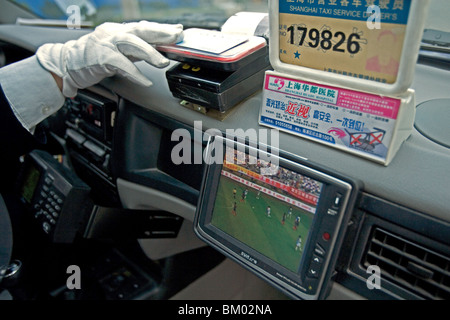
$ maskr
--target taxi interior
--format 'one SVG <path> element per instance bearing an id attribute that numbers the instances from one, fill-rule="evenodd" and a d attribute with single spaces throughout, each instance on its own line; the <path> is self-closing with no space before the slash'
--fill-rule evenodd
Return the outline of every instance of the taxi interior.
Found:
<path id="1" fill-rule="evenodd" d="M 180 100 L 171 94 L 165 72 L 179 62 L 173 61 L 167 69 L 157 69 L 139 61 L 135 64 L 154 83 L 149 89 L 137 86 L 120 77 L 108 79 L 96 86 L 79 91 L 77 96 L 67 100 L 63 108 L 41 124 L 50 140 L 44 153 L 34 153 L 35 157 L 50 163 L 57 158 L 67 168 L 81 192 L 89 192 L 90 208 L 89 213 L 63 224 L 58 221 L 58 233 L 49 237 L 42 223 L 24 209 L 11 185 L 11 192 L 3 194 L 12 227 L 11 249 L 3 247 L 2 258 L 8 256 L 9 267 L 0 284 L 1 299 L 29 300 L 212 299 L 290 299 L 285 294 L 200 240 L 194 232 L 193 224 L 203 180 L 203 164 L 174 164 L 171 160 L 172 149 L 179 142 L 172 139 L 172 132 L 181 128 L 192 134 L 191 146 L 206 143 L 201 136 L 199 141 L 194 133 L 194 122 L 201 121 L 203 131 L 213 128 L 223 132 L 229 129 L 259 129 L 258 116 L 262 98 L 261 89 L 238 103 L 224 120 L 179 104 Z M 287 133 L 279 132 L 279 149 L 363 183 L 351 208 L 342 245 L 338 252 L 326 299 L 450 299 L 450 133 L 448 123 L 450 119 L 450 102 L 449 33 L 427 29 L 424 37 L 412 87 L 416 92 L 416 119 L 412 133 L 402 145 L 391 163 L 387 166 Z M 16 24 L 17 18 L 36 19 L 35 15 L 10 1 L 0 0 L 0 62 L 3 66 L 33 55 L 39 46 L 48 42 L 64 42 L 85 35 L 90 29 L 71 30 L 65 27 Z M 161 22 L 181 22 L 187 27 L 218 29 L 224 21 L 212 16 L 203 20 L 181 15 Z M 81 289 L 68 289 L 68 266 L 78 266 L 81 271 Z M 373 264 L 381 269 L 381 286 L 375 289 L 367 287 L 367 279 L 372 275 L 366 271 Z M 79 216 L 85 210 L 83 205 L 73 200 Z"/>

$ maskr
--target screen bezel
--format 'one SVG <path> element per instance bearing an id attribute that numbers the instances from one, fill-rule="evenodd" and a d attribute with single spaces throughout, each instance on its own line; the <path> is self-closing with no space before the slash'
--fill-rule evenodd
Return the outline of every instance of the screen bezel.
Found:
<path id="1" fill-rule="evenodd" d="M 356 184 L 352 181 L 345 181 L 311 165 L 306 165 L 303 159 L 278 151 L 268 150 L 267 146 L 263 149 L 216 136 L 211 138 L 205 151 L 205 157 L 208 157 L 211 149 L 216 149 L 212 145 L 216 143 L 222 143 L 224 149 L 231 145 L 238 148 L 243 148 L 247 152 L 262 152 L 266 156 L 274 157 L 281 167 L 294 171 L 322 183 L 322 190 L 313 220 L 306 241 L 304 240 L 304 250 L 299 265 L 299 272 L 295 273 L 284 266 L 270 259 L 244 243 L 232 237 L 211 223 L 214 205 L 217 195 L 223 164 L 209 163 L 205 166 L 205 174 L 194 224 L 196 233 L 200 238 L 260 277 L 271 283 L 293 298 L 310 299 L 318 299 L 322 296 L 330 275 L 330 270 L 336 257 L 336 246 L 341 243 L 344 223 L 349 215 L 346 209 L 353 200 L 352 190 L 356 189 Z M 310 282 L 307 276 L 309 266 L 317 245 L 323 231 L 323 225 L 328 223 L 327 212 L 332 196 L 338 190 L 343 196 L 336 222 L 330 229 L 332 237 L 327 241 L 331 249 L 324 256 L 323 267 L 313 289 L 307 288 Z"/>

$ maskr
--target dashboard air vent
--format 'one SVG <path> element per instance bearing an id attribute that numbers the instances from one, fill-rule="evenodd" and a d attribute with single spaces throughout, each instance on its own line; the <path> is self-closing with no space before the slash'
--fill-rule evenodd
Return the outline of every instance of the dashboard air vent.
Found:
<path id="1" fill-rule="evenodd" d="M 368 241 L 367 251 L 363 257 L 362 265 L 366 268 L 371 265 L 375 265 L 379 267 L 381 271 L 381 278 L 388 280 L 411 291 L 420 296 L 427 299 L 450 299 L 450 258 L 423 247 L 413 242 L 376 227 Z"/>

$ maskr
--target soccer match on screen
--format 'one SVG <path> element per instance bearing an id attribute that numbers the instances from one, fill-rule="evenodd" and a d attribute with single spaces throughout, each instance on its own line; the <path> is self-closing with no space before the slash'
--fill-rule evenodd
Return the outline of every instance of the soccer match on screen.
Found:
<path id="1" fill-rule="evenodd" d="M 293 272 L 297 273 L 301 259 L 316 210 L 317 205 L 322 187 L 322 183 L 305 176 L 257 158 L 238 150 L 228 150 L 221 174 L 219 186 L 211 222 L 214 226 Z"/>

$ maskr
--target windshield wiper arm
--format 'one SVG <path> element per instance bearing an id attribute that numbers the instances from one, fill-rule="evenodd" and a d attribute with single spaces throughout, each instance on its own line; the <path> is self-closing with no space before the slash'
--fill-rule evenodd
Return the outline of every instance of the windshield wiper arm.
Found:
<path id="1" fill-rule="evenodd" d="M 419 59 L 423 62 L 437 63 L 441 64 L 450 65 L 450 33 L 445 31 L 430 29 L 426 29 L 424 32 L 419 53 Z"/>
<path id="2" fill-rule="evenodd" d="M 430 29 L 426 29 L 423 34 L 421 49 L 434 51 L 441 52 L 450 53 L 450 32 L 447 32 L 439 30 Z"/>

